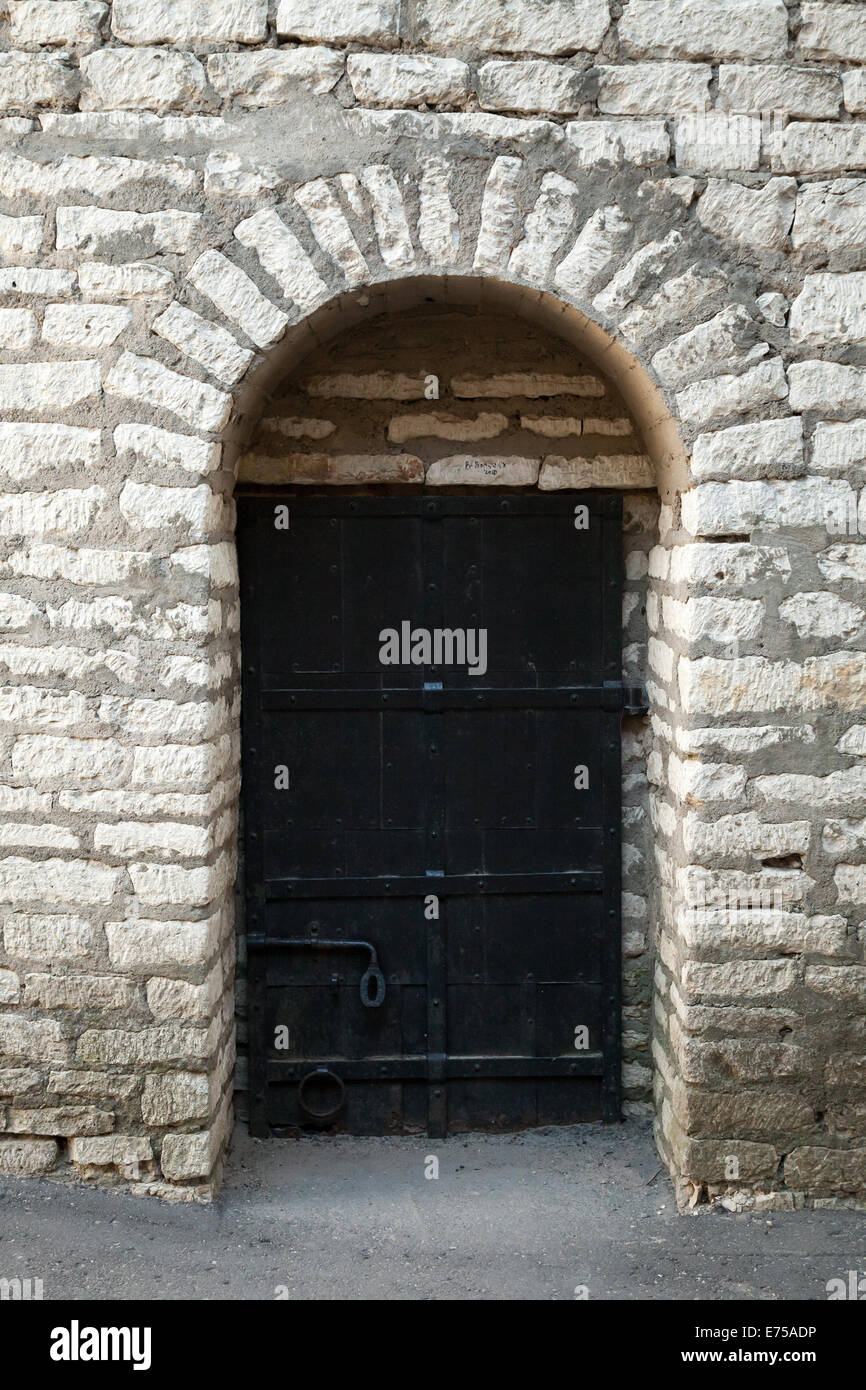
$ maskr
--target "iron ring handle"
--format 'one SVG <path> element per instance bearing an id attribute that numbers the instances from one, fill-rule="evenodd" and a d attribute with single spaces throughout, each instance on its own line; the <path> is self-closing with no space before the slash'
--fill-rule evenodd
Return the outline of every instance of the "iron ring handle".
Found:
<path id="1" fill-rule="evenodd" d="M 369 1008 L 380 1007 L 384 1000 L 386 991 L 385 977 L 379 968 L 374 954 L 369 966 L 362 976 L 360 982 L 360 994 L 362 1005 Z M 375 984 L 375 995 L 371 996 L 370 988 L 371 983 Z"/>
<path id="2" fill-rule="evenodd" d="M 313 1119 L 321 1122 L 334 1118 L 340 1111 L 344 1105 L 346 1092 L 345 1084 L 339 1076 L 328 1067 L 318 1067 L 307 1073 L 301 1080 L 298 1089 L 298 1101 L 301 1109 Z M 322 1110 L 313 1109 L 305 1098 L 306 1087 L 314 1081 L 326 1079 L 337 1084 L 337 1098 L 334 1104 L 329 1108 Z"/>

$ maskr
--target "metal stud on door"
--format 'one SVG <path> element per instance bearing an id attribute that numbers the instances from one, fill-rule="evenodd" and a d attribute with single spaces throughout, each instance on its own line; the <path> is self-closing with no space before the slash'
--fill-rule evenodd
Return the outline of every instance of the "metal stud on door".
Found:
<path id="1" fill-rule="evenodd" d="M 621 500 L 604 494 L 321 496 L 282 491 L 244 495 L 238 501 L 244 656 L 243 759 L 250 1014 L 251 1129 L 258 1135 L 308 1126 L 372 1133 L 508 1128 L 620 1116 L 620 717 L 636 696 L 620 684 Z"/>

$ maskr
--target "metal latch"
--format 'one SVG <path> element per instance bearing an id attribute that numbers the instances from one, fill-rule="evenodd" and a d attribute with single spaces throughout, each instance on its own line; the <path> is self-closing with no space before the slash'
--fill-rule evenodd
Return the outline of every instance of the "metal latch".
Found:
<path id="1" fill-rule="evenodd" d="M 287 948 L 330 949 L 363 949 L 369 953 L 369 963 L 361 978 L 359 987 L 361 1002 L 367 1008 L 380 1007 L 384 1001 L 386 992 L 386 981 L 378 963 L 376 949 L 371 943 L 361 940 L 323 939 L 317 937 L 305 938 L 281 938 L 252 933 L 247 939 L 248 949 Z M 331 976 L 332 986 L 339 977 Z"/>
<path id="2" fill-rule="evenodd" d="M 645 715 L 649 712 L 649 706 L 647 694 L 642 686 L 624 686 L 623 691 L 623 713 L 636 716 Z"/>

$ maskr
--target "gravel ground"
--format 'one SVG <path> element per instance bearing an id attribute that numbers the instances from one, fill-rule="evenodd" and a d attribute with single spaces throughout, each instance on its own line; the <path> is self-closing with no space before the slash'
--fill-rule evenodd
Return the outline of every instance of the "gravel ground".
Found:
<path id="1" fill-rule="evenodd" d="M 278 1298 L 329 1300 L 574 1300 L 580 1286 L 597 1300 L 827 1300 L 826 1281 L 866 1269 L 866 1214 L 831 1210 L 739 1216 L 714 1209 L 680 1216 L 645 1125 L 629 1123 L 616 1127 L 585 1126 L 501 1135 L 457 1136 L 447 1140 L 355 1138 L 256 1141 L 237 1129 L 220 1198 L 211 1206 L 179 1205 L 44 1180 L 0 1181 L 0 1278 L 42 1277 L 45 1299 L 266 1300 Z M 425 1178 L 428 1155 L 439 1158 L 439 1178 Z"/>

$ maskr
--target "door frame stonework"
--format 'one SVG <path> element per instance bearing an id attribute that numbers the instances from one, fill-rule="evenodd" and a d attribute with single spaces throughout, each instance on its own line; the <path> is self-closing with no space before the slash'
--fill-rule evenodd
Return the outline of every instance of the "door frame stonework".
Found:
<path id="1" fill-rule="evenodd" d="M 111 955 L 148 979 L 154 972 L 145 941 L 174 929 L 181 958 L 202 974 L 186 989 L 157 986 L 158 1024 L 133 1031 L 89 1029 L 64 1056 L 80 1065 L 179 1063 L 207 1079 L 207 1105 L 178 1119 L 155 1081 L 142 1114 L 141 1153 L 151 1141 L 161 1152 L 162 1178 L 147 1179 L 154 1193 L 208 1197 L 218 1179 L 231 1125 L 233 1045 L 233 894 L 239 781 L 238 716 L 238 601 L 232 493 L 238 460 L 269 395 L 312 349 L 355 324 L 437 299 L 523 316 L 576 346 L 620 390 L 653 462 L 662 505 L 659 541 L 650 563 L 650 601 L 655 610 L 648 687 L 656 746 L 650 760 L 656 857 L 656 1110 L 659 1147 L 685 1202 L 727 1179 L 733 1157 L 741 1186 L 772 1188 L 784 1159 L 789 1191 L 848 1190 L 855 1180 L 820 1126 L 817 1077 L 804 1104 L 796 1074 L 781 1074 L 771 1055 L 733 1078 L 717 1063 L 718 1047 L 697 1037 L 702 998 L 724 1005 L 772 990 L 822 990 L 822 969 L 804 958 L 845 953 L 807 933 L 792 960 L 749 954 L 748 938 L 715 940 L 690 916 L 689 895 L 717 874 L 741 872 L 698 827 L 722 758 L 706 730 L 772 722 L 780 707 L 770 666 L 785 650 L 719 657 L 706 611 L 719 592 L 705 544 L 765 532 L 820 525 L 835 494 L 827 479 L 805 477 L 801 414 L 821 407 L 821 382 L 796 368 L 788 330 L 769 331 L 759 304 L 765 278 L 693 218 L 679 179 L 646 180 L 539 164 L 535 157 L 469 158 L 444 149 L 419 159 L 402 191 L 387 165 L 361 170 L 370 201 L 345 203 L 337 180 L 326 176 L 304 186 L 309 225 L 303 245 L 270 200 L 231 227 L 222 201 L 212 203 L 213 245 L 190 261 L 177 293 L 178 315 L 105 351 L 100 368 L 105 396 L 91 417 L 115 442 L 90 503 L 127 536 L 157 536 L 167 570 L 196 580 L 207 631 L 190 632 L 180 663 L 202 663 L 212 674 L 210 709 L 186 785 L 212 799 L 221 829 L 198 868 L 132 867 L 132 897 L 114 867 L 104 886 L 125 935 Z M 818 659 L 808 671 L 777 661 L 788 707 L 798 711 L 839 709 L 855 718 L 866 678 L 856 652 Z M 760 602 L 746 557 L 733 555 L 723 597 Z M 110 1143 L 73 1139 L 70 1156 L 82 1172 L 104 1162 Z M 738 812 L 750 754 L 731 752 L 732 806 Z M 197 365 L 229 351 L 223 391 Z M 800 871 L 773 870 L 782 893 L 808 892 Z M 781 449 L 794 459 L 781 484 L 766 483 Z M 730 434 L 743 425 L 757 430 L 743 463 L 743 445 Z M 766 487 L 757 504 L 743 498 L 745 484 Z M 229 332 L 246 344 L 239 356 L 229 349 Z M 699 610 L 685 601 L 698 590 L 707 603 Z M 62 418 L 80 424 L 80 406 Z"/>

